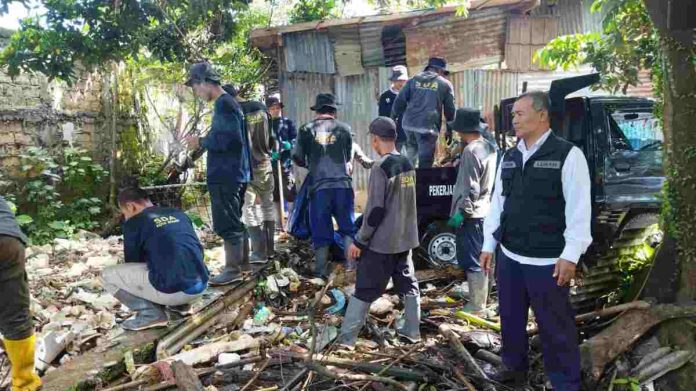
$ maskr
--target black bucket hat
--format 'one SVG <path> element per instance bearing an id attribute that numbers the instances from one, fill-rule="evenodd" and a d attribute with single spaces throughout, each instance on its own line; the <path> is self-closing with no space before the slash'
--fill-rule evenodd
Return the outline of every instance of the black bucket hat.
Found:
<path id="1" fill-rule="evenodd" d="M 206 61 L 202 61 L 204 62 L 199 62 L 192 65 L 189 70 L 189 76 L 187 80 L 184 84 L 189 87 L 196 83 L 211 82 L 219 84 L 221 79 L 218 73 L 214 69 L 210 63 Z"/>
<path id="2" fill-rule="evenodd" d="M 428 61 L 426 68 L 431 67 L 439 69 L 443 71 L 445 75 L 449 75 L 451 73 L 445 68 L 447 68 L 447 64 L 445 59 L 440 57 L 431 57 Z"/>
<path id="3" fill-rule="evenodd" d="M 466 133 L 483 133 L 485 129 L 480 120 L 481 114 L 479 110 L 468 108 L 459 108 L 456 112 L 454 120 L 447 123 L 454 131 Z"/>
<path id="4" fill-rule="evenodd" d="M 334 95 L 330 93 L 321 93 L 316 96 L 315 105 L 309 108 L 313 111 L 316 111 L 324 107 L 330 107 L 338 110 L 338 104 Z"/>

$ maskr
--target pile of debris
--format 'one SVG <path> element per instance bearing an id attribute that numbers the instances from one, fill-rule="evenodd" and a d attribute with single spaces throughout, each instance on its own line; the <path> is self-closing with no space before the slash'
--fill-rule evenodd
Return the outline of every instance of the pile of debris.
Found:
<path id="1" fill-rule="evenodd" d="M 136 333 L 123 332 L 116 325 L 131 314 L 100 288 L 97 276 L 102 268 L 122 260 L 122 244 L 119 238 L 102 239 L 86 235 L 75 241 L 56 241 L 55 245 L 29 249 L 28 267 L 39 334 L 39 369 L 45 372 L 45 390 L 64 389 L 79 383 L 77 389 L 154 390 L 173 388 L 188 390 L 324 390 L 337 389 L 458 390 L 504 390 L 511 389 L 490 379 L 502 367 L 500 326 L 494 303 L 482 314 L 474 315 L 458 311 L 466 302 L 467 290 L 463 272 L 455 268 L 416 271 L 422 294 L 422 342 L 414 345 L 403 344 L 393 331 L 402 311 L 398 297 L 388 292 L 372 304 L 369 317 L 354 351 L 335 344 L 347 302 L 354 290 L 355 273 L 337 264 L 329 281 L 310 277 L 312 251 L 308 243 L 290 240 L 280 245 L 277 256 L 269 265 L 236 286 L 209 290 L 189 318 L 173 318 L 169 329 Z M 608 389 L 650 384 L 668 371 L 681 367 L 693 357 L 690 353 L 659 346 L 654 338 L 644 337 L 658 323 L 671 318 L 696 316 L 694 308 L 651 304 L 638 301 L 576 317 L 585 340 L 581 348 L 588 389 Z M 539 338 L 532 318 L 529 325 L 531 369 L 530 384 L 533 389 L 547 389 L 548 383 L 544 375 Z M 221 246 L 209 243 L 205 256 L 213 274 L 222 266 L 223 254 Z"/>

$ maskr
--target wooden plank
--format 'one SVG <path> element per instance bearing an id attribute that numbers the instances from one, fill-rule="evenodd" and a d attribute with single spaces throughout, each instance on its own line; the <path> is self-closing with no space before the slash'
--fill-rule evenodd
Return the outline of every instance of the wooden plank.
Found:
<path id="1" fill-rule="evenodd" d="M 505 61 L 509 70 L 519 70 L 520 58 L 520 54 L 519 52 L 520 46 L 516 44 L 507 44 L 505 50 Z"/>
<path id="2" fill-rule="evenodd" d="M 531 43 L 531 22 L 529 18 L 520 18 L 520 39 L 519 43 L 522 44 L 527 44 Z"/>
<path id="3" fill-rule="evenodd" d="M 520 43 L 520 17 L 511 17 L 508 24 L 507 41 L 508 44 L 516 44 Z"/>
<path id="4" fill-rule="evenodd" d="M 556 18 L 548 18 L 546 19 L 545 28 L 545 32 L 544 43 L 548 43 L 549 42 L 557 37 L 558 37 L 558 19 Z"/>

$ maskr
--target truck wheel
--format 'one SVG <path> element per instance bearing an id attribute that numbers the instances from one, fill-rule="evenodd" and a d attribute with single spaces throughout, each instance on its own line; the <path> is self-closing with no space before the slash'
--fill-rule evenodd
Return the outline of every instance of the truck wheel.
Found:
<path id="1" fill-rule="evenodd" d="M 457 263 L 456 252 L 456 235 L 452 228 L 447 226 L 445 222 L 434 222 L 429 225 L 425 234 L 421 242 L 420 252 L 426 262 L 433 266 L 439 267 Z"/>
<path id="2" fill-rule="evenodd" d="M 659 215 L 654 213 L 641 213 L 629 218 L 614 239 L 609 250 L 600 255 L 595 265 L 583 271 L 582 284 L 572 295 L 571 300 L 576 309 L 591 310 L 608 300 L 608 295 L 616 290 L 621 283 L 621 272 L 619 268 L 619 261 L 622 257 L 631 256 L 647 244 L 654 249 L 662 242 L 662 233 L 659 227 Z"/>

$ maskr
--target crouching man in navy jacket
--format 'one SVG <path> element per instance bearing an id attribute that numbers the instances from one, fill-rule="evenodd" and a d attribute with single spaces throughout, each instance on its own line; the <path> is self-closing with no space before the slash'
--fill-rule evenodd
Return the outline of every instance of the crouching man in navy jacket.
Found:
<path id="1" fill-rule="evenodd" d="M 153 206 L 144 190 L 136 188 L 129 188 L 120 192 L 118 198 L 119 208 L 127 220 L 123 223 L 125 263 L 107 268 L 102 273 L 104 288 L 137 315 L 121 324 L 125 330 L 143 330 L 149 328 L 167 326 L 168 316 L 162 307 L 167 306 L 175 312 L 188 313 L 190 303 L 199 298 L 207 287 L 208 279 L 208 271 L 204 263 L 203 248 L 187 215 L 178 209 Z"/>

